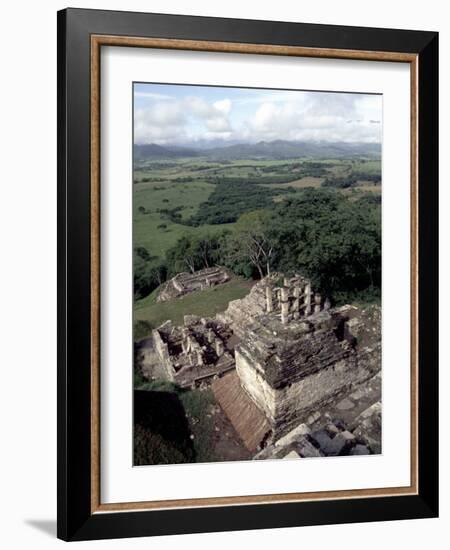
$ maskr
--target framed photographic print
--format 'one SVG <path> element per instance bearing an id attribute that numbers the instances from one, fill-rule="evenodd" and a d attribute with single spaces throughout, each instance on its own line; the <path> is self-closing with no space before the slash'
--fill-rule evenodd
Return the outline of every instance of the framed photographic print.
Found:
<path id="1" fill-rule="evenodd" d="M 437 271 L 438 35 L 431 32 L 69 9 L 58 12 L 58 240 L 59 244 L 58 489 L 58 537 L 75 540 L 430 517 L 438 514 Z"/>

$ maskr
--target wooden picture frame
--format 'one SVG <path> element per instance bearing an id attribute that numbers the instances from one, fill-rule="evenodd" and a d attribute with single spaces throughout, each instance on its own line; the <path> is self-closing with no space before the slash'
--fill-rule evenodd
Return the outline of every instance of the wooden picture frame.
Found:
<path id="1" fill-rule="evenodd" d="M 76 540 L 280 527 L 432 517 L 438 515 L 438 397 L 437 346 L 438 292 L 437 287 L 438 165 L 438 34 L 430 32 L 349 27 L 76 9 L 67 9 L 58 13 L 58 533 L 63 540 Z M 107 45 L 148 48 L 323 58 L 354 59 L 408 63 L 411 68 L 411 458 L 411 485 L 407 487 L 197 499 L 156 501 L 133 503 L 102 504 L 100 500 L 100 378 L 99 374 L 100 342 L 100 49 Z"/>

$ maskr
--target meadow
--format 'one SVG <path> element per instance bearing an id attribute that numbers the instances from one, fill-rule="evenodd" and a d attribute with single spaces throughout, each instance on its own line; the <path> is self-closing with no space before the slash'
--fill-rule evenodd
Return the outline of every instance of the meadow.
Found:
<path id="1" fill-rule="evenodd" d="M 327 177 L 334 176 L 341 178 L 354 174 L 360 177 L 356 186 L 352 187 L 356 191 L 380 193 L 382 187 L 364 179 L 364 174 L 373 175 L 381 174 L 381 161 L 377 159 L 321 159 L 297 158 L 286 160 L 250 159 L 215 162 L 203 157 L 145 161 L 137 164 L 134 175 L 133 204 L 133 215 L 134 247 L 144 246 L 155 259 L 163 258 L 167 250 L 174 245 L 181 236 L 188 234 L 200 235 L 215 232 L 220 232 L 224 227 L 231 228 L 233 224 L 204 224 L 194 227 L 181 223 L 175 223 L 164 215 L 160 210 L 178 208 L 182 221 L 188 220 L 196 215 L 201 204 L 206 203 L 216 187 L 217 183 L 227 178 L 233 178 L 244 183 L 257 179 L 259 187 L 291 192 L 310 187 L 320 187 Z M 311 172 L 310 165 L 325 165 L 323 176 L 304 175 Z M 273 183 L 265 182 L 270 176 L 287 180 Z M 277 202 L 285 196 L 281 193 L 271 199 Z"/>
<path id="2" fill-rule="evenodd" d="M 136 322 L 146 322 L 148 329 L 155 328 L 170 318 L 176 324 L 182 324 L 184 315 L 188 314 L 197 315 L 201 317 L 212 316 L 226 309 L 230 301 L 242 298 L 248 293 L 253 283 L 237 277 L 222 285 L 203 290 L 200 297 L 200 292 L 195 292 L 184 296 L 175 300 L 164 302 L 156 302 L 156 297 L 159 289 L 156 289 L 147 297 L 136 302 L 134 316 Z M 141 333 L 136 334 L 139 337 Z"/>
<path id="3" fill-rule="evenodd" d="M 335 182 L 337 192 L 356 200 L 364 194 L 381 195 L 381 160 L 372 158 L 330 159 L 305 158 L 277 159 L 257 158 L 216 161 L 206 157 L 184 158 L 141 160 L 135 163 L 133 194 L 133 244 L 135 251 L 138 247 L 145 249 L 147 266 L 156 266 L 165 260 L 167 252 L 177 245 L 182 237 L 203 237 L 222 234 L 225 229 L 232 231 L 239 216 L 243 213 L 283 202 L 287 198 L 299 196 L 309 188 L 320 188 L 325 185 L 333 187 Z M 208 316 L 224 310 L 230 300 L 243 297 L 249 291 L 249 282 L 244 279 L 237 277 L 225 285 L 203 292 L 201 301 L 195 293 L 173 302 L 156 303 L 157 288 L 147 296 L 135 300 L 135 328 L 137 337 L 168 319 L 180 324 L 186 313 Z M 342 187 L 349 180 L 351 185 Z"/>

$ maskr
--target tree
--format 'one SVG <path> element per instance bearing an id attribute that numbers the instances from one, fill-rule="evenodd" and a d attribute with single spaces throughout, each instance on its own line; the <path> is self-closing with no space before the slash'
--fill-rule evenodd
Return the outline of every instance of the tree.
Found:
<path id="1" fill-rule="evenodd" d="M 269 275 L 271 270 L 271 264 L 274 254 L 275 242 L 270 233 L 270 214 L 264 210 L 258 210 L 241 215 L 236 224 L 235 229 L 229 242 L 229 259 L 233 262 L 238 262 L 244 260 L 248 260 L 257 270 L 260 278 L 263 278 L 265 274 Z"/>
<path id="2" fill-rule="evenodd" d="M 308 189 L 303 192 L 299 198 L 286 200 L 276 205 L 270 221 L 272 237 L 276 243 L 276 256 L 273 265 L 276 269 L 285 272 L 299 271 L 311 279 L 315 287 L 330 296 L 341 296 L 343 300 L 351 299 L 363 290 L 366 295 L 379 296 L 381 283 L 381 210 L 379 201 L 374 198 L 349 199 L 337 191 L 321 189 Z"/>
<path id="3" fill-rule="evenodd" d="M 199 267 L 199 261 L 198 252 L 193 245 L 193 239 L 189 236 L 184 236 L 179 239 L 173 247 L 167 251 L 167 260 L 170 267 L 170 271 L 175 273 L 186 270 L 186 268 L 193 272 Z"/>
<path id="4" fill-rule="evenodd" d="M 187 269 L 193 272 L 197 270 L 210 267 L 221 261 L 221 251 L 223 247 L 223 234 L 206 234 L 201 236 L 191 235 L 187 235 L 178 240 L 174 246 L 167 251 L 166 257 L 170 272 L 174 274 Z"/>

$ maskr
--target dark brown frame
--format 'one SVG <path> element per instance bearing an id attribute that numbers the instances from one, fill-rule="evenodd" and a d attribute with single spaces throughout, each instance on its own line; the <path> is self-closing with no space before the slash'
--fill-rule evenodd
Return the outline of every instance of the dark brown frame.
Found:
<path id="1" fill-rule="evenodd" d="M 61 539 L 76 539 L 325 523 L 332 521 L 363 521 L 409 517 L 430 517 L 437 514 L 437 268 L 437 37 L 436 33 L 188 17 L 70 9 L 59 13 L 59 316 L 59 500 L 58 531 Z M 100 296 L 100 48 L 106 45 L 262 54 L 355 59 L 409 63 L 411 67 L 411 468 L 411 487 L 320 492 L 107 504 L 100 503 L 99 336 Z"/>

